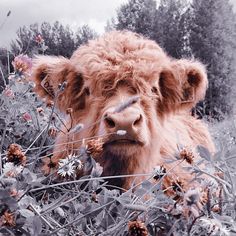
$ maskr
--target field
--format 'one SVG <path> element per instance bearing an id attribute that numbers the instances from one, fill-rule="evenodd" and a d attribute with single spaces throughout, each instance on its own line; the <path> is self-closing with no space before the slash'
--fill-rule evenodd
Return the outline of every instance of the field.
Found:
<path id="1" fill-rule="evenodd" d="M 64 160 L 60 162 L 58 170 L 50 161 L 52 154 L 55 137 L 58 132 L 63 132 L 60 128 L 64 123 L 64 118 L 51 103 L 48 107 L 37 97 L 33 91 L 34 84 L 27 79 L 27 71 L 31 65 L 31 60 L 25 56 L 20 56 L 13 61 L 15 72 L 8 77 L 8 85 L 0 95 L 0 221 L 0 235 L 134 235 L 236 235 L 236 166 L 236 131 L 235 117 L 229 117 L 221 122 L 210 122 L 209 126 L 217 147 L 217 152 L 213 158 L 203 147 L 199 147 L 199 153 L 202 158 L 201 163 L 194 163 L 188 171 L 195 173 L 201 187 L 185 192 L 181 190 L 181 184 L 169 187 L 174 190 L 175 198 L 167 196 L 162 189 L 162 180 L 170 174 L 160 166 L 153 166 L 153 171 L 144 182 L 126 191 L 108 186 L 106 179 L 110 177 L 101 177 L 102 168 L 95 160 L 96 153 L 102 148 L 101 140 L 92 136 L 87 145 L 83 145 L 76 155 L 70 155 Z M 182 159 L 181 153 L 176 153 L 176 166 L 183 161 L 190 161 L 186 158 Z M 78 174 L 82 170 L 89 174 L 77 179 Z M 72 132 L 78 132 L 84 127 L 80 123 Z M 208 180 L 201 178 L 203 174 L 209 176 Z M 198 167 L 204 162 L 204 168 Z M 83 140 L 76 140 L 76 142 L 83 142 Z M 68 141 L 69 146 L 72 141 Z M 186 153 L 189 158 L 190 153 Z"/>

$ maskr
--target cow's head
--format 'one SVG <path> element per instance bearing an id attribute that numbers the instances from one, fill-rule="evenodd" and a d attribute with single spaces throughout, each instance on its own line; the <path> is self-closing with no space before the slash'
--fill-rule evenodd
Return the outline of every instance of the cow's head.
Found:
<path id="1" fill-rule="evenodd" d="M 145 172 L 157 157 L 162 140 L 162 132 L 163 122 L 175 113 L 194 106 L 204 95 L 207 83 L 205 71 L 200 63 L 186 60 L 174 60 L 168 57 L 164 51 L 154 42 L 130 32 L 111 32 L 96 40 L 92 40 L 86 45 L 80 47 L 69 59 L 45 56 L 36 58 L 33 78 L 36 83 L 36 91 L 48 100 L 55 100 L 58 107 L 63 113 L 68 108 L 73 108 L 74 125 L 78 123 L 84 123 L 88 130 L 77 134 L 76 139 L 86 137 L 101 136 L 104 140 L 103 154 L 97 159 L 103 167 L 105 175 L 133 174 L 139 172 Z M 64 90 L 58 92 L 60 85 L 67 82 Z M 124 186 L 124 181 L 112 182 L 117 185 Z M 188 106 L 184 105 L 188 101 Z"/>

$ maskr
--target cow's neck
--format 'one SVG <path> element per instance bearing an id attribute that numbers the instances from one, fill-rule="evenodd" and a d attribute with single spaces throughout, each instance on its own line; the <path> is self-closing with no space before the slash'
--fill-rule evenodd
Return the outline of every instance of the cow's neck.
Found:
<path id="1" fill-rule="evenodd" d="M 137 173 L 137 169 L 139 169 L 140 164 L 137 155 L 124 156 L 115 154 L 108 151 L 105 151 L 102 156 L 98 160 L 98 161 L 103 168 L 103 176 L 107 176 L 128 175 L 136 173 Z M 113 185 L 124 188 L 129 188 L 131 183 L 134 178 L 132 177 L 125 177 L 123 178 L 118 178 L 110 179 L 109 181 L 109 185 Z"/>

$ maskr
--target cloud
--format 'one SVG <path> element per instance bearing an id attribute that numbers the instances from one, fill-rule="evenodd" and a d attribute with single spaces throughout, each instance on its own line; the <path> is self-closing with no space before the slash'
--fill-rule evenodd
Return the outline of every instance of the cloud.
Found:
<path id="1" fill-rule="evenodd" d="M 16 37 L 16 30 L 20 27 L 24 25 L 28 26 L 34 23 L 41 23 L 45 21 L 51 23 L 58 21 L 66 25 L 68 24 L 72 29 L 76 30 L 80 25 L 87 24 L 99 33 L 103 33 L 107 20 L 116 15 L 116 11 L 122 3 L 129 1 L 127 0 L 86 0 L 88 1 L 80 0 L 42 0 L 38 1 L 34 0 L 1 0 L 0 15 L 0 25 L 5 21 L 6 21 L 4 25 L 0 29 L 0 33 L 1 37 L 0 46 L 8 46 L 11 40 Z M 6 18 L 6 16 L 9 10 L 11 10 L 11 15 Z"/>

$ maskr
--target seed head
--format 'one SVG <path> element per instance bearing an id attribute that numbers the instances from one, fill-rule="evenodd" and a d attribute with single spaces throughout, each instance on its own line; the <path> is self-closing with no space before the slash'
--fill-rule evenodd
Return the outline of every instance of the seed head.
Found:
<path id="1" fill-rule="evenodd" d="M 194 156 L 193 152 L 185 147 L 180 151 L 179 155 L 180 159 L 182 159 L 186 161 L 188 163 L 192 165 L 193 164 Z"/>
<path id="2" fill-rule="evenodd" d="M 20 146 L 16 144 L 10 144 L 8 148 L 7 157 L 7 161 L 10 162 L 14 163 L 16 165 L 23 165 L 23 167 L 26 163 L 26 157 L 22 151 Z"/>
<path id="3" fill-rule="evenodd" d="M 148 232 L 147 228 L 143 222 L 139 220 L 134 220 L 136 221 L 132 221 L 128 222 L 128 230 L 129 236 L 148 236 Z"/>
<path id="4" fill-rule="evenodd" d="M 87 152 L 93 156 L 95 158 L 96 158 L 100 155 L 103 150 L 103 144 L 104 144 L 103 140 L 99 138 L 100 139 L 93 139 L 88 141 L 86 147 Z"/>
<path id="5" fill-rule="evenodd" d="M 0 222 L 0 226 L 3 225 L 9 226 L 12 227 L 16 225 L 15 218 L 14 214 L 9 212 L 9 210 L 7 210 L 7 212 L 6 210 L 2 216 L 1 215 Z"/>
<path id="6" fill-rule="evenodd" d="M 154 177 L 153 175 L 154 180 L 158 180 L 163 177 L 166 173 L 166 168 L 162 165 L 160 166 L 156 166 L 154 169 Z"/>

